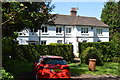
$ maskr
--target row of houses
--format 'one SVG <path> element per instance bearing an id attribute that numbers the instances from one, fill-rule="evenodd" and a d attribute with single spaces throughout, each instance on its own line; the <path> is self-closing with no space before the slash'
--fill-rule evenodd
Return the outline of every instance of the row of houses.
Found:
<path id="1" fill-rule="evenodd" d="M 105 24 L 96 18 L 94 17 L 85 17 L 77 15 L 77 9 L 75 8 L 71 8 L 70 15 L 57 15 L 57 17 L 55 21 L 55 26 L 43 25 L 41 29 L 40 29 L 36 32 L 35 33 L 33 29 L 32 31 L 29 29 L 24 29 L 23 31 L 19 32 L 17 32 L 21 35 L 16 39 L 20 42 L 18 43 L 22 45 L 33 44 L 47 44 L 45 45 L 52 43 L 68 44 L 72 44 L 74 49 L 73 48 L 75 56 L 78 56 L 78 42 L 108 42 L 109 40 L 109 26 Z"/>

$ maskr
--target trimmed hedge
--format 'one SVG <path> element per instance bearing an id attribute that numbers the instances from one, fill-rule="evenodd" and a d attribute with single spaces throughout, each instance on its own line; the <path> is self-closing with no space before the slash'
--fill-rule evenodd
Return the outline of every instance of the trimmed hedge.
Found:
<path id="1" fill-rule="evenodd" d="M 79 50 L 80 56 L 81 54 L 86 48 L 91 47 L 95 47 L 97 49 L 102 51 L 102 56 L 101 56 L 103 61 L 105 62 L 109 62 L 114 61 L 112 62 L 116 61 L 115 58 L 119 58 L 120 56 L 119 57 L 120 51 L 120 45 L 118 44 L 117 44 L 110 42 L 90 42 L 86 43 L 82 42 L 84 43 L 79 43 Z"/>
<path id="2" fill-rule="evenodd" d="M 18 49 L 18 54 L 22 54 L 22 57 L 27 60 L 30 61 L 36 60 L 38 56 L 43 55 L 48 55 L 61 56 L 68 61 L 72 61 L 74 57 L 73 54 L 73 46 L 71 45 L 21 45 L 17 47 Z"/>
<path id="3" fill-rule="evenodd" d="M 19 62 L 32 62 L 38 59 L 36 58 L 41 55 L 48 55 L 61 56 L 68 61 L 73 61 L 74 57 L 73 52 L 73 46 L 69 44 L 58 44 L 54 45 L 12 45 L 9 51 L 10 52 L 4 51 L 3 50 L 3 54 L 5 54 L 3 59 L 6 61 L 7 60 L 8 60 L 10 59 L 6 56 L 11 55 L 11 59 L 14 61 Z"/>

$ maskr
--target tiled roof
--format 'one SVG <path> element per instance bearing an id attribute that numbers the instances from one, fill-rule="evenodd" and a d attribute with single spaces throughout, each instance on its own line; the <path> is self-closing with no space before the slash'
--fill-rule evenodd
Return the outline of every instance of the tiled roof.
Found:
<path id="1" fill-rule="evenodd" d="M 104 23 L 96 18 L 94 17 L 88 17 L 78 16 L 64 15 L 57 15 L 57 17 L 55 21 L 56 26 L 57 24 L 62 25 L 79 25 L 88 26 L 92 26 L 105 27 L 110 27 Z"/>

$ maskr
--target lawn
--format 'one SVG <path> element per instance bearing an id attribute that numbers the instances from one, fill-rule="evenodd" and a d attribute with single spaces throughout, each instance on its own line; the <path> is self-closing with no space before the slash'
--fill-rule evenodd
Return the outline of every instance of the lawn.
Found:
<path id="1" fill-rule="evenodd" d="M 77 64 L 75 63 L 73 63 L 69 64 L 71 73 L 73 75 L 77 75 L 86 74 L 99 75 L 110 75 L 108 74 L 115 75 L 120 75 L 120 69 L 118 68 L 119 64 L 119 63 L 106 62 L 106 64 L 105 62 L 103 66 L 96 66 L 96 70 L 94 71 L 89 71 L 88 69 L 88 65 L 84 64 L 75 65 Z"/>
<path id="2" fill-rule="evenodd" d="M 109 75 L 107 74 L 115 75 L 119 75 L 118 72 L 120 72 L 120 70 L 118 70 L 118 65 L 120 64 L 116 63 L 107 63 L 109 62 L 103 64 L 105 65 L 102 66 L 96 66 L 96 71 L 92 72 L 94 71 L 89 71 L 88 69 L 88 65 L 84 64 L 75 65 L 77 64 L 75 63 L 71 63 L 69 64 L 71 73 L 73 75 L 89 74 L 96 75 Z M 32 67 L 33 63 L 14 63 L 10 64 L 8 68 L 9 68 L 9 71 L 7 72 L 13 73 L 11 74 L 15 77 L 19 77 L 18 76 L 23 74 L 24 73 L 29 72 L 27 73 L 32 73 Z"/>
<path id="3" fill-rule="evenodd" d="M 20 73 L 27 72 L 32 72 L 32 69 L 33 63 L 11 63 L 13 64 L 9 64 L 7 68 L 9 70 L 6 70 L 15 76 L 19 75 Z"/>

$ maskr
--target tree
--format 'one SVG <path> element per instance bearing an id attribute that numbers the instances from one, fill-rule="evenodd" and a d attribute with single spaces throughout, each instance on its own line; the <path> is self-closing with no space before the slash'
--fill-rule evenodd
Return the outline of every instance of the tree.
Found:
<path id="1" fill-rule="evenodd" d="M 119 11 L 120 1 L 118 2 L 113 2 L 107 1 L 109 2 L 106 2 L 102 11 L 101 18 L 101 20 L 105 23 L 110 26 L 110 38 L 114 37 L 113 36 L 112 34 L 114 34 L 116 32 L 120 33 L 120 18 Z"/>
<path id="2" fill-rule="evenodd" d="M 55 16 L 56 15 L 51 15 L 50 13 L 53 9 L 55 7 L 54 5 L 50 5 L 49 1 L 48 3 L 42 2 L 4 2 L 2 5 L 2 27 L 3 37 L 7 37 L 14 36 L 14 32 L 23 30 L 25 28 L 30 28 L 32 30 L 34 28 L 36 32 L 41 26 L 41 25 L 45 24 L 52 25 L 54 24 Z"/>

